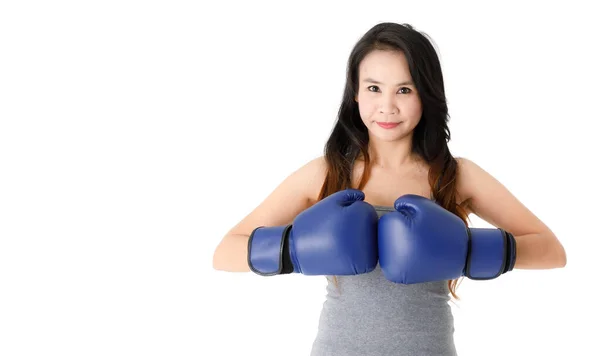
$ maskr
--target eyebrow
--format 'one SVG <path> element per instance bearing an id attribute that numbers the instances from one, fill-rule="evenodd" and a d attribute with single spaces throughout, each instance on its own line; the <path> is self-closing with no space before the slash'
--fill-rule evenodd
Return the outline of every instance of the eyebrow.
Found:
<path id="1" fill-rule="evenodd" d="M 410 85 L 414 85 L 414 84 L 411 80 L 407 80 L 396 84 L 397 86 Z M 371 78 L 366 78 L 362 81 L 376 84 L 382 84 L 382 83 L 375 80 Z"/>

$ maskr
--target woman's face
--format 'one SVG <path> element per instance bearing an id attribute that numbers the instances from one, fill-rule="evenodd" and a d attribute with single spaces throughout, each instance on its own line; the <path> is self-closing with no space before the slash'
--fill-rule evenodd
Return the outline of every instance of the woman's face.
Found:
<path id="1" fill-rule="evenodd" d="M 359 79 L 358 93 L 355 99 L 358 104 L 361 118 L 371 135 L 383 141 L 394 141 L 410 135 L 420 120 L 422 113 L 422 104 L 411 77 L 407 61 L 403 53 L 398 51 L 391 51 L 375 50 L 366 56 L 359 66 L 358 81 Z"/>

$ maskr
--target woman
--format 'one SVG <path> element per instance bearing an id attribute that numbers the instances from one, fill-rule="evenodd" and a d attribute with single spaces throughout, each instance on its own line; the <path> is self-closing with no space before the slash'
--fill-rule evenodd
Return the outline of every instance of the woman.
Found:
<path id="1" fill-rule="evenodd" d="M 313 345 L 312 355 L 455 355 L 453 319 L 448 301 L 455 295 L 459 278 L 491 279 L 515 269 L 547 269 L 564 267 L 567 261 L 564 248 L 551 230 L 491 175 L 467 158 L 454 158 L 449 151 L 448 112 L 441 66 L 434 48 L 425 36 L 408 25 L 381 23 L 369 30 L 356 44 L 349 58 L 346 85 L 336 124 L 326 145 L 325 155 L 309 162 L 291 174 L 253 211 L 228 232 L 214 252 L 214 269 L 226 271 L 251 271 L 264 276 L 297 273 L 328 276 L 327 297 L 321 314 L 318 333 Z M 476 214 L 497 229 L 467 229 L 468 214 Z"/>

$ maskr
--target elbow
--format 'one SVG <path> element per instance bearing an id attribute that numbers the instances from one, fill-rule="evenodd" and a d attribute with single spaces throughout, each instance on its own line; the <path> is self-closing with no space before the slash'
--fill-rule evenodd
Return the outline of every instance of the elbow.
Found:
<path id="1" fill-rule="evenodd" d="M 212 267 L 214 271 L 235 272 L 246 272 L 250 270 L 247 260 L 247 242 L 245 236 L 231 236 L 223 239 L 216 248 L 212 257 Z"/>
<path id="2" fill-rule="evenodd" d="M 550 238 L 548 238 L 548 235 L 542 235 L 547 239 L 546 246 L 546 260 L 550 268 L 564 268 L 567 263 L 567 258 L 565 249 L 563 245 L 553 233 L 550 233 Z"/>
<path id="3" fill-rule="evenodd" d="M 226 263 L 224 263 L 223 258 L 219 256 L 216 252 L 213 256 L 212 267 L 214 271 L 227 272 L 232 271 L 228 267 Z"/>
<path id="4" fill-rule="evenodd" d="M 546 264 L 550 269 L 559 268 L 564 268 L 567 263 L 567 258 L 565 250 L 561 243 L 557 241 L 553 242 L 555 243 L 549 245 L 544 257 Z"/>
<path id="5" fill-rule="evenodd" d="M 224 268 L 220 251 L 220 244 L 215 250 L 213 253 L 212 260 L 212 266 L 213 270 L 218 271 L 222 271 L 225 269 Z"/>
<path id="6" fill-rule="evenodd" d="M 553 238 L 552 241 L 554 242 L 549 246 L 552 246 L 552 249 L 551 249 L 553 257 L 552 260 L 555 268 L 563 268 L 566 266 L 567 262 L 567 258 L 565 249 L 561 242 L 558 239 L 554 234 L 552 234 Z"/>
<path id="7" fill-rule="evenodd" d="M 557 268 L 562 268 L 566 267 L 567 261 L 567 257 L 566 252 L 563 246 L 559 244 L 558 251 L 557 256 L 558 254 L 557 261 Z"/>
<path id="8" fill-rule="evenodd" d="M 549 235 L 545 234 L 532 234 L 520 240 L 520 243 L 517 243 L 517 260 L 514 268 L 533 269 L 556 269 L 566 267 L 567 261 L 566 251 L 558 239 L 553 234 Z"/>
<path id="9" fill-rule="evenodd" d="M 212 263 L 212 267 L 214 271 L 223 272 L 237 272 L 248 271 L 240 261 L 240 263 L 236 262 L 237 260 L 228 249 L 224 246 L 220 246 L 213 252 Z"/>
<path id="10" fill-rule="evenodd" d="M 218 271 L 219 270 L 218 261 L 216 257 L 216 253 L 213 254 L 212 263 L 212 269 L 216 271 Z"/>

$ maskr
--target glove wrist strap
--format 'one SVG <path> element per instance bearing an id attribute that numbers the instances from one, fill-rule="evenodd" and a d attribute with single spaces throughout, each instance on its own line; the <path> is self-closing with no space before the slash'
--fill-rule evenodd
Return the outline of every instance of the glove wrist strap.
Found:
<path id="1" fill-rule="evenodd" d="M 506 237 L 508 247 L 506 250 L 506 259 L 505 268 L 502 273 L 506 273 L 513 270 L 514 266 L 516 262 L 516 241 L 513 235 L 506 231 L 502 230 Z"/>
<path id="2" fill-rule="evenodd" d="M 291 258 L 289 243 L 289 233 L 291 229 L 291 225 L 288 225 L 284 231 L 283 235 L 282 258 L 282 266 L 280 274 L 289 274 L 294 272 L 294 267 Z"/>
<path id="3" fill-rule="evenodd" d="M 258 275 L 267 276 L 292 273 L 295 270 L 291 261 L 289 244 L 288 242 L 291 225 L 286 226 L 266 227 L 257 227 L 251 234 L 248 241 L 248 252 L 247 257 L 250 270 Z"/>
<path id="4" fill-rule="evenodd" d="M 487 280 L 494 279 L 505 273 L 511 271 L 514 267 L 516 256 L 516 242 L 513 235 L 502 229 L 490 228 L 467 228 L 468 232 L 467 260 L 463 274 L 467 277 L 474 280 Z"/>

